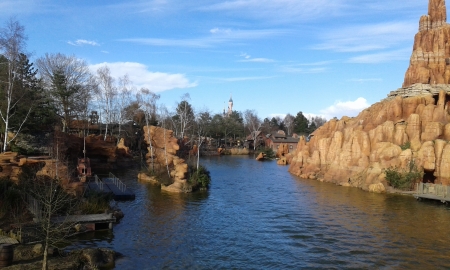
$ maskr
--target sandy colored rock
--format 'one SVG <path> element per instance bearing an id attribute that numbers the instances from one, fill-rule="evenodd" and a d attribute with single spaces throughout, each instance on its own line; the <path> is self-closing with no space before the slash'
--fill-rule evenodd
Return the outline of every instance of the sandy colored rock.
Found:
<path id="1" fill-rule="evenodd" d="M 277 165 L 288 165 L 288 163 L 286 157 L 283 157 L 278 160 L 277 161 Z"/>
<path id="2" fill-rule="evenodd" d="M 422 142 L 429 141 L 431 141 L 439 138 L 443 135 L 444 131 L 444 124 L 439 122 L 427 122 L 425 126 L 424 131 L 423 131 L 421 136 Z"/>
<path id="3" fill-rule="evenodd" d="M 141 181 L 153 183 L 159 183 L 156 178 L 155 176 L 150 176 L 145 173 L 139 173 L 138 175 L 138 179 Z"/>
<path id="4" fill-rule="evenodd" d="M 264 155 L 261 151 L 261 154 L 260 152 L 256 158 L 257 161 L 261 161 L 264 160 Z"/>
<path id="5" fill-rule="evenodd" d="M 289 152 L 289 148 L 288 144 L 282 143 L 281 143 L 278 148 L 276 153 L 276 157 L 279 158 L 286 156 Z"/>
<path id="6" fill-rule="evenodd" d="M 445 0 L 429 0 L 428 15 L 422 16 L 419 22 L 419 30 L 414 39 L 413 51 L 410 60 L 410 64 L 405 76 L 403 87 L 407 87 L 416 83 L 429 84 L 450 84 L 450 66 L 445 62 L 450 56 L 450 51 L 448 47 L 450 36 L 450 27 L 447 23 Z"/>
<path id="7" fill-rule="evenodd" d="M 188 166 L 184 160 L 175 155 L 180 148 L 175 137 L 173 137 L 173 131 L 164 129 L 160 127 L 150 126 L 144 126 L 143 129 L 144 139 L 148 147 L 148 152 L 146 156 L 146 160 L 149 168 L 154 168 L 158 171 L 164 171 L 168 169 L 173 182 L 173 183 L 167 186 L 163 185 L 162 184 L 161 189 L 169 192 L 179 193 L 186 192 L 191 192 L 192 188 L 186 179 L 188 168 Z M 143 175 L 139 174 L 139 179 L 152 182 L 155 179 L 147 175 Z"/>
<path id="8" fill-rule="evenodd" d="M 386 192 L 386 190 L 385 186 L 381 183 L 376 183 L 378 184 L 373 184 L 369 185 L 369 192 L 378 193 L 382 193 Z"/>
<path id="9" fill-rule="evenodd" d="M 313 139 L 308 142 L 302 136 L 293 155 L 289 169 L 290 172 L 303 178 L 309 178 L 313 176 L 317 179 L 342 185 L 347 185 L 377 192 L 383 192 L 382 186 L 387 187 L 384 170 L 392 167 L 407 168 L 411 160 L 415 161 L 420 170 L 436 175 L 436 183 L 450 183 L 450 149 L 447 142 L 450 138 L 450 125 L 448 121 L 449 113 L 450 87 L 448 92 L 438 91 L 434 94 L 427 93 L 420 96 L 406 97 L 398 97 L 384 100 L 369 107 L 353 118 L 344 117 L 340 120 L 331 120 L 315 131 Z"/>

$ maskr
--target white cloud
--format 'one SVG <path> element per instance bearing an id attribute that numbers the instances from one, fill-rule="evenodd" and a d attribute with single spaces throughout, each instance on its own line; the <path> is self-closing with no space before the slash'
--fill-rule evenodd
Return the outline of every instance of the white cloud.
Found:
<path id="1" fill-rule="evenodd" d="M 231 34 L 232 32 L 232 30 L 230 29 L 226 29 L 214 28 L 210 30 L 210 33 L 215 34 Z"/>
<path id="2" fill-rule="evenodd" d="M 97 69 L 106 65 L 110 69 L 112 77 L 117 78 L 121 77 L 127 74 L 135 86 L 139 89 L 144 87 L 154 92 L 159 92 L 179 88 L 189 88 L 197 86 L 197 82 L 190 82 L 188 78 L 183 74 L 173 74 L 158 72 L 153 72 L 148 70 L 148 67 L 143 64 L 134 62 L 119 62 L 109 63 L 105 62 L 89 66 L 92 72 L 96 73 Z"/>
<path id="3" fill-rule="evenodd" d="M 325 34 L 322 38 L 325 41 L 312 49 L 321 50 L 329 50 L 339 52 L 360 52 L 387 49 L 406 41 L 410 42 L 412 37 L 417 31 L 417 22 L 389 22 L 385 23 L 368 25 L 360 25 L 344 28 L 334 29 Z"/>
<path id="4" fill-rule="evenodd" d="M 286 66 L 281 66 L 279 70 L 282 72 L 289 73 L 309 74 L 322 73 L 327 71 L 329 69 L 326 67 L 313 67 L 307 68 L 294 65 L 288 65 Z"/>
<path id="5" fill-rule="evenodd" d="M 318 61 L 320 62 L 304 63 L 300 63 L 283 65 L 279 67 L 279 71 L 281 72 L 290 73 L 309 74 L 322 73 L 327 71 L 328 69 L 328 65 L 334 62 L 335 61 Z"/>
<path id="6" fill-rule="evenodd" d="M 403 49 L 391 51 L 380 52 L 378 53 L 368 54 L 357 56 L 350 58 L 347 62 L 351 63 L 370 64 L 384 63 L 394 61 L 405 61 L 409 59 L 412 51 L 411 48 L 406 48 L 408 49 Z"/>
<path id="7" fill-rule="evenodd" d="M 380 82 L 384 80 L 380 78 L 354 78 L 347 81 L 352 82 L 356 82 L 360 83 L 371 82 Z"/>
<path id="8" fill-rule="evenodd" d="M 226 78 L 220 79 L 220 80 L 228 82 L 248 81 L 255 80 L 261 80 L 274 78 L 274 76 L 256 76 L 254 77 L 240 77 Z"/>
<path id="9" fill-rule="evenodd" d="M 83 39 L 79 39 L 73 42 L 74 41 L 68 41 L 67 43 L 74 46 L 82 46 L 86 45 L 95 46 L 99 46 L 101 45 L 94 41 L 85 40 Z"/>
<path id="10" fill-rule="evenodd" d="M 287 114 L 283 113 L 271 113 L 273 114 L 269 114 L 269 116 L 267 118 L 271 119 L 275 117 L 275 118 L 278 117 L 282 119 L 283 119 L 285 118 Z"/>
<path id="11" fill-rule="evenodd" d="M 30 14 L 39 12 L 47 8 L 44 4 L 43 1 L 29 0 L 2 0 L 0 3 L 0 14 Z"/>
<path id="12" fill-rule="evenodd" d="M 119 41 L 136 43 L 144 45 L 158 46 L 177 47 L 206 48 L 213 47 L 225 43 L 235 43 L 241 40 L 250 40 L 267 38 L 287 33 L 288 31 L 284 30 L 274 29 L 252 30 L 235 30 L 214 28 L 209 31 L 210 35 L 198 38 L 184 39 L 170 39 L 148 38 L 136 38 L 122 39 Z"/>
<path id="13" fill-rule="evenodd" d="M 347 116 L 352 117 L 356 116 L 363 110 L 370 106 L 365 98 L 360 97 L 354 101 L 349 101 L 341 102 L 343 101 L 338 101 L 333 105 L 325 109 L 320 111 L 323 116 L 328 119 L 335 117 L 339 119 L 343 116 Z"/>
<path id="14" fill-rule="evenodd" d="M 223 1 L 219 3 L 207 5 L 196 9 L 196 10 L 210 12 L 224 12 L 236 16 L 248 17 L 256 19 L 261 19 L 272 22 L 285 22 L 303 20 L 315 19 L 319 17 L 330 16 L 330 14 L 336 13 L 344 7 L 344 0 L 275 0 L 232 0 L 230 1 Z"/>
<path id="15" fill-rule="evenodd" d="M 264 63 L 269 63 L 276 62 L 272 59 L 264 58 L 253 58 L 249 55 L 246 53 L 241 53 L 243 54 L 239 55 L 245 59 L 238 61 L 241 62 L 247 62 Z"/>

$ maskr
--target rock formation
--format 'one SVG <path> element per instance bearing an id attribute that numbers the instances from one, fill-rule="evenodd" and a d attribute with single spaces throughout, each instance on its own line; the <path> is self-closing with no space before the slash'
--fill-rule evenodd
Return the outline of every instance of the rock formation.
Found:
<path id="1" fill-rule="evenodd" d="M 416 83 L 427 84 L 450 84 L 450 25 L 446 23 L 447 18 L 446 11 L 445 0 L 429 0 L 428 15 L 421 16 L 419 24 L 419 32 L 415 35 L 413 50 L 410 61 L 410 65 L 405 75 L 403 87 L 408 87 Z"/>
<path id="2" fill-rule="evenodd" d="M 57 162 L 56 160 L 49 157 L 31 157 L 20 156 L 14 152 L 6 152 L 0 154 L 0 178 L 8 178 L 16 182 L 19 180 L 19 176 L 24 166 L 37 166 L 38 170 L 36 173 L 37 176 L 48 176 L 52 178 L 59 177 L 61 186 L 68 192 L 72 194 L 81 194 L 83 190 L 83 183 L 71 180 L 71 173 L 69 173 L 68 167 L 62 162 Z"/>
<path id="3" fill-rule="evenodd" d="M 450 25 L 446 23 L 446 9 L 444 0 L 430 0 L 428 14 L 420 19 L 419 33 L 415 35 L 414 47 L 409 67 L 406 73 L 403 87 L 390 93 L 386 99 L 364 110 L 355 118 L 344 117 L 340 120 L 333 119 L 315 131 L 311 140 L 307 143 L 304 137 L 300 139 L 289 168 L 290 172 L 303 178 L 316 179 L 360 188 L 374 192 L 384 192 L 388 186 L 385 177 L 385 169 L 393 167 L 406 169 L 412 159 L 424 173 L 424 180 L 450 186 Z"/>
<path id="4" fill-rule="evenodd" d="M 312 138 L 308 143 L 303 136 L 291 161 L 290 172 L 303 178 L 317 179 L 379 192 L 388 186 L 385 178 L 384 169 L 391 167 L 406 168 L 411 158 L 436 183 L 450 185 L 450 107 L 448 102 L 450 98 L 450 93 L 442 91 L 437 95 L 426 95 L 404 98 L 400 96 L 374 104 L 354 118 L 344 117 L 340 120 L 331 120 L 314 132 Z"/>
<path id="5" fill-rule="evenodd" d="M 164 129 L 159 127 L 151 126 L 150 127 L 144 126 L 144 139 L 148 146 L 148 152 L 146 156 L 146 161 L 149 168 L 154 168 L 155 171 L 161 173 L 167 173 L 173 179 L 173 183 L 167 186 L 162 184 L 161 189 L 171 192 L 188 192 L 192 191 L 192 187 L 187 183 L 186 176 L 188 170 L 188 166 L 184 160 L 175 155 L 179 149 L 179 146 L 175 137 L 173 137 L 173 131 Z M 142 180 L 149 179 L 148 175 L 140 173 L 138 178 Z M 151 147 L 150 148 L 150 142 L 151 140 Z"/>

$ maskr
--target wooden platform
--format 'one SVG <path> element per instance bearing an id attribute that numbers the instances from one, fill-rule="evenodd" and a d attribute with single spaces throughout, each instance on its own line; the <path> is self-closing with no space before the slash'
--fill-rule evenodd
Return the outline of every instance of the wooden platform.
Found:
<path id="1" fill-rule="evenodd" d="M 56 223 L 77 224 L 83 224 L 91 230 L 108 229 L 112 229 L 113 225 L 112 224 L 116 222 L 116 218 L 111 214 L 93 214 L 89 215 L 75 215 L 58 217 L 52 218 L 52 222 Z"/>
<path id="2" fill-rule="evenodd" d="M 86 183 L 87 189 L 102 193 L 108 193 L 113 194 L 114 200 L 118 201 L 125 200 L 135 200 L 135 195 L 133 191 L 126 187 L 126 185 L 120 181 L 117 177 L 110 173 L 108 177 L 100 179 L 95 174 L 94 179 L 96 180 Z"/>
<path id="3" fill-rule="evenodd" d="M 426 183 L 418 183 L 416 186 L 416 194 L 414 194 L 414 197 L 419 200 L 419 199 L 423 199 L 436 200 L 443 202 L 441 203 L 446 203 L 450 202 L 450 186 L 446 186 L 438 184 Z"/>
<path id="4" fill-rule="evenodd" d="M 53 218 L 52 221 L 56 223 L 62 223 L 66 222 L 71 223 L 78 223 L 82 224 L 87 223 L 113 223 L 117 220 L 116 219 L 112 214 L 92 214 L 88 215 L 75 215 L 59 217 Z"/>

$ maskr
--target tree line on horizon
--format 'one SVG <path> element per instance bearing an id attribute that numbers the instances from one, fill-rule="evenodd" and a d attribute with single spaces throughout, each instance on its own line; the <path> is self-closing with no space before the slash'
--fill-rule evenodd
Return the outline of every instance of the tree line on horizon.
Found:
<path id="1" fill-rule="evenodd" d="M 132 135 L 125 125 L 154 125 L 173 130 L 176 137 L 180 139 L 189 138 L 200 146 L 206 137 L 222 140 L 226 143 L 239 140 L 245 141 L 246 135 L 261 131 L 266 134 L 283 129 L 288 136 L 294 133 L 306 136 L 325 123 L 326 119 L 319 117 L 306 118 L 301 111 L 294 116 L 288 113 L 284 118 L 276 117 L 260 119 L 255 110 L 234 111 L 229 115 L 213 113 L 207 109 L 194 109 L 190 103 L 190 94 L 183 95 L 177 103 L 173 111 L 169 111 L 164 104 L 158 104 L 159 95 L 146 88 L 137 89 L 126 73 L 117 79 L 113 77 L 107 65 L 101 66 L 94 74 L 90 71 L 87 62 L 72 55 L 68 56 L 60 53 L 48 53 L 36 59 L 35 63 L 30 62 L 29 55 L 26 50 L 26 36 L 24 27 L 16 20 L 11 17 L 0 30 L 0 143 L 2 153 L 10 147 L 19 133 L 31 134 L 52 132 L 58 125 L 63 132 L 69 132 L 74 121 L 90 122 L 93 110 L 98 112 L 104 138 L 111 136 L 118 139 Z"/>

